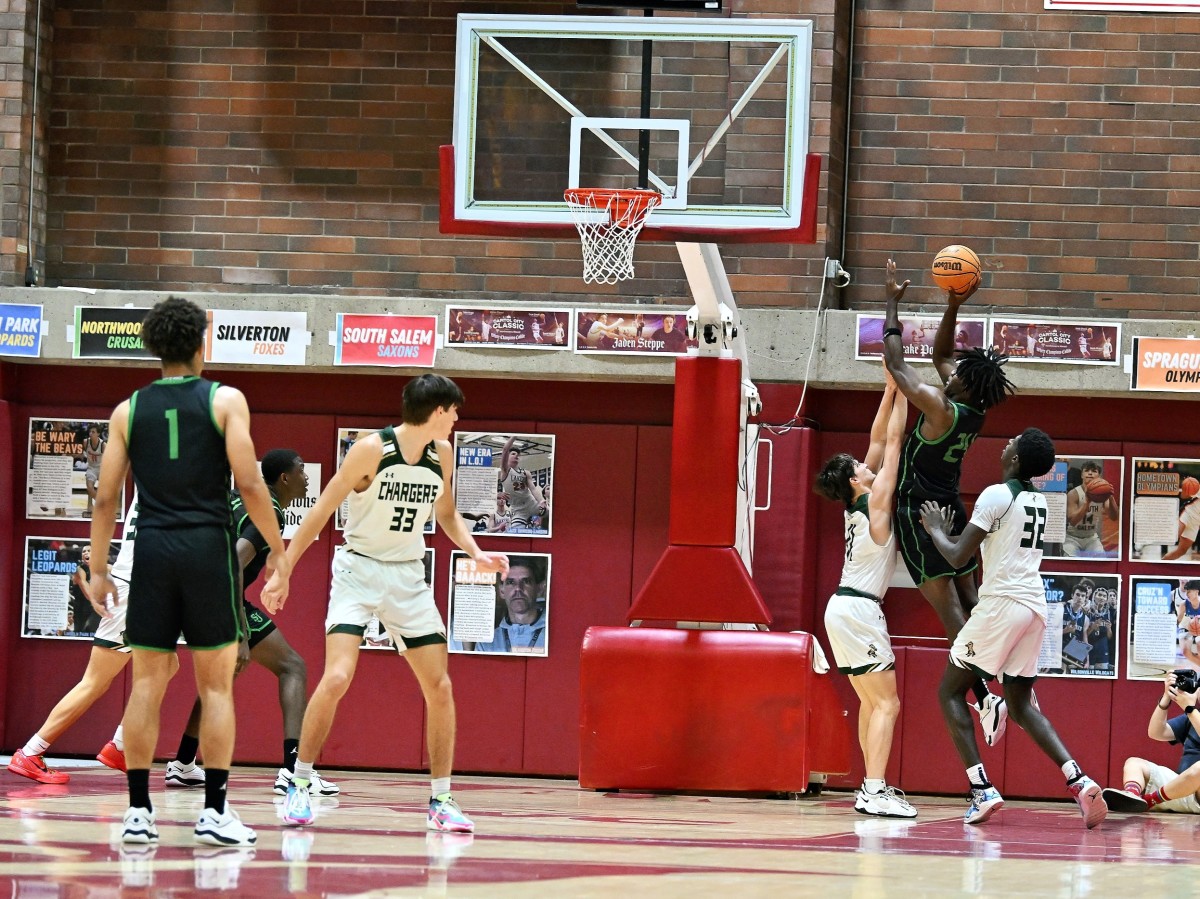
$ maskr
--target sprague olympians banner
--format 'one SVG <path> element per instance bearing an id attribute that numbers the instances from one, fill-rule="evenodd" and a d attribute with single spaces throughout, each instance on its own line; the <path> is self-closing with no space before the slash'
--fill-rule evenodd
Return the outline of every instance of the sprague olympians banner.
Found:
<path id="1" fill-rule="evenodd" d="M 1200 392 L 1200 339 L 1190 338 L 1167 338 L 1134 336 L 1132 343 L 1132 362 L 1131 389 L 1178 392 Z"/>
<path id="2" fill-rule="evenodd" d="M 310 336 L 307 327 L 307 316 L 305 312 L 282 311 L 226 310 L 208 310 L 207 315 L 209 324 L 205 339 L 204 358 L 207 363 L 229 363 L 255 365 L 305 365 Z"/>
<path id="3" fill-rule="evenodd" d="M 338 313 L 337 318 L 337 331 L 330 336 L 335 349 L 334 364 L 394 367 L 418 367 L 429 368 L 434 366 L 437 338 L 437 316 L 405 316 L 399 315 Z"/>
<path id="4" fill-rule="evenodd" d="M 0 304 L 0 355 L 34 357 L 40 356 L 43 322 L 41 305 Z"/>
<path id="5" fill-rule="evenodd" d="M 1156 12 L 1166 14 L 1189 12 L 1200 12 L 1200 0 L 1154 0 L 1154 2 L 1109 2 L 1109 0 L 1045 0 L 1045 9 L 1065 9 L 1085 11 L 1098 11 L 1121 12 L 1133 11 L 1146 12 Z"/>
<path id="6" fill-rule="evenodd" d="M 73 358 L 146 359 L 154 359 L 153 355 L 143 346 L 141 339 L 141 325 L 149 308 L 76 306 L 73 333 Z"/>

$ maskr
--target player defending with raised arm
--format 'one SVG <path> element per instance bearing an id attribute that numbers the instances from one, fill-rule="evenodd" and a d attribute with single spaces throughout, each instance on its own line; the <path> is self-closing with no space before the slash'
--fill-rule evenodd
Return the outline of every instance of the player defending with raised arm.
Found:
<path id="1" fill-rule="evenodd" d="M 1031 696 L 1046 624 L 1046 598 L 1040 572 L 1047 515 L 1046 499 L 1034 486 L 1031 479 L 1045 474 L 1054 465 L 1055 451 L 1051 438 L 1039 429 L 1029 428 L 1007 444 L 1000 458 L 1003 482 L 988 487 L 980 494 L 970 520 L 959 535 L 953 537 L 944 510 L 931 500 L 922 505 L 922 520 L 936 548 L 954 566 L 964 565 L 982 548 L 984 574 L 977 605 L 955 639 L 938 693 L 943 715 L 970 782 L 970 804 L 964 823 L 981 824 L 1003 805 L 1003 799 L 989 781 L 982 764 L 964 694 L 976 677 L 1000 679 L 1011 717 L 1030 735 L 1042 752 L 1062 768 L 1070 794 L 1079 805 L 1088 829 L 1097 826 L 1108 812 L 1099 785 L 1083 773 Z"/>
<path id="2" fill-rule="evenodd" d="M 268 492 L 258 471 L 245 398 L 239 391 L 201 378 L 206 313 L 188 300 L 172 297 L 151 308 L 142 325 L 142 341 L 162 362 L 162 377 L 117 406 L 111 420 L 91 529 L 92 560 L 91 595 L 94 608 L 106 618 L 119 593 L 106 565 L 119 492 L 131 467 L 137 489 L 139 514 L 125 635 L 133 657 L 132 689 L 123 721 L 130 805 L 124 816 L 122 842 L 149 843 L 159 840 L 149 793 L 149 771 L 158 737 L 160 705 L 177 662 L 174 655 L 181 633 L 191 650 L 202 707 L 201 744 L 209 766 L 205 802 L 193 834 L 197 842 L 218 845 L 252 845 L 257 837 L 227 805 L 225 794 L 235 735 L 232 683 L 239 642 L 238 579 L 228 499 L 230 469 L 249 513 L 272 547 L 266 566 L 274 570 L 279 595 L 286 597 L 290 570 Z"/>
<path id="3" fill-rule="evenodd" d="M 475 828 L 451 796 L 451 775 L 456 727 L 455 708 L 449 675 L 446 628 L 424 577 L 424 526 L 432 512 L 450 539 L 473 559 L 478 570 L 508 573 L 508 556 L 481 551 L 454 505 L 452 492 L 453 450 L 448 441 L 464 400 L 461 390 L 448 378 L 428 373 L 410 381 L 403 391 L 403 424 L 359 437 L 302 522 L 287 551 L 294 566 L 344 499 L 350 498 L 344 545 L 336 550 L 327 616 L 325 671 L 306 708 L 297 761 L 282 815 L 287 824 L 305 825 L 314 819 L 308 786 L 315 762 L 330 731 L 338 705 L 353 679 L 363 637 L 371 617 L 376 616 L 404 655 L 421 688 L 428 714 L 427 744 L 431 762 L 431 794 L 427 824 L 430 830 L 470 832 Z M 282 603 L 272 578 L 261 596 L 268 610 L 277 613 Z"/>
<path id="4" fill-rule="evenodd" d="M 860 702 L 858 736 L 865 763 L 865 781 L 856 795 L 855 811 L 882 817 L 914 818 L 918 814 L 901 793 L 886 785 L 885 775 L 900 707 L 895 674 L 895 658 L 881 604 L 894 569 L 896 553 L 891 511 L 899 455 L 906 422 L 907 402 L 889 377 L 872 429 L 870 446 L 863 463 L 843 452 L 830 459 L 819 473 L 814 489 L 822 496 L 845 504 L 845 561 L 839 584 L 825 611 L 826 630 L 840 671 L 847 674 Z"/>
<path id="5" fill-rule="evenodd" d="M 916 586 L 934 609 L 952 642 L 978 599 L 974 578 L 976 563 L 969 555 L 959 567 L 952 566 L 937 552 L 921 524 L 921 504 L 929 500 L 954 509 L 953 523 L 967 520 L 959 487 L 963 456 L 981 430 L 987 410 L 1005 400 L 1015 389 L 1002 372 L 1007 356 L 980 348 L 954 350 L 958 309 L 978 289 L 978 283 L 963 293 L 947 291 L 947 307 L 936 333 L 933 348 L 933 362 L 943 387 L 926 384 L 905 358 L 897 306 L 910 282 L 897 285 L 894 262 L 889 259 L 887 265 L 884 361 L 899 390 L 921 412 L 902 449 L 894 524 L 902 557 Z M 1002 737 L 1007 715 L 1003 698 L 989 693 L 983 680 L 970 684 L 988 745 L 993 745 Z"/>

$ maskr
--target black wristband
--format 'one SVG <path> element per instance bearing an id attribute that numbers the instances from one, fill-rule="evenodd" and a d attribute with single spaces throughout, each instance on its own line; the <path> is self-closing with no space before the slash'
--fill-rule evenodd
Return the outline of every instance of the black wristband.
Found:
<path id="1" fill-rule="evenodd" d="M 1190 705 L 1184 709 L 1185 715 L 1189 715 L 1196 710 L 1196 706 Z"/>
<path id="2" fill-rule="evenodd" d="M 895 335 L 896 336 L 902 336 L 902 329 L 895 327 L 889 327 L 884 330 L 883 335 L 884 338 Z"/>

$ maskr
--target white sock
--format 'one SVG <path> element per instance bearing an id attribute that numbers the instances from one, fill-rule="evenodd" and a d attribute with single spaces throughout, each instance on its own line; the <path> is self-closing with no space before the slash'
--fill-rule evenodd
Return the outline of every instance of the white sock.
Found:
<path id="1" fill-rule="evenodd" d="M 884 779 L 876 779 L 866 778 L 863 782 L 864 791 L 869 794 L 877 794 L 882 792 L 886 787 L 886 783 Z"/>
<path id="2" fill-rule="evenodd" d="M 443 778 L 431 778 L 431 796 L 435 798 L 443 794 L 449 794 L 451 791 L 451 777 L 445 777 Z"/>
<path id="3" fill-rule="evenodd" d="M 311 782 L 313 774 L 314 762 L 305 763 L 297 760 L 293 775 L 293 782 L 300 781 Z"/>
<path id="4" fill-rule="evenodd" d="M 123 729 L 123 725 L 118 725 L 118 726 L 113 736 L 112 741 L 117 749 L 123 752 L 124 750 Z"/>
<path id="5" fill-rule="evenodd" d="M 21 751 L 29 757 L 41 755 L 49 748 L 50 744 L 41 738 L 40 734 L 34 734 Z"/>
<path id="6" fill-rule="evenodd" d="M 981 788 L 985 786 L 989 783 L 982 763 L 966 769 L 967 776 L 972 786 Z"/>
<path id="7" fill-rule="evenodd" d="M 1073 759 L 1070 759 L 1060 767 L 1069 784 L 1074 781 L 1083 776 L 1082 770 Z"/>

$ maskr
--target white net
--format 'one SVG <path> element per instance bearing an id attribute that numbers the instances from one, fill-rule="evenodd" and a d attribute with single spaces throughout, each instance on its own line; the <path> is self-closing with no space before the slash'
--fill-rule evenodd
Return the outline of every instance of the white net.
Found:
<path id="1" fill-rule="evenodd" d="M 622 190 L 571 188 L 564 195 L 581 237 L 584 267 L 583 278 L 586 283 L 615 283 L 634 277 L 632 257 L 637 238 L 649 212 L 661 203 L 661 194 L 648 190 Z"/>

